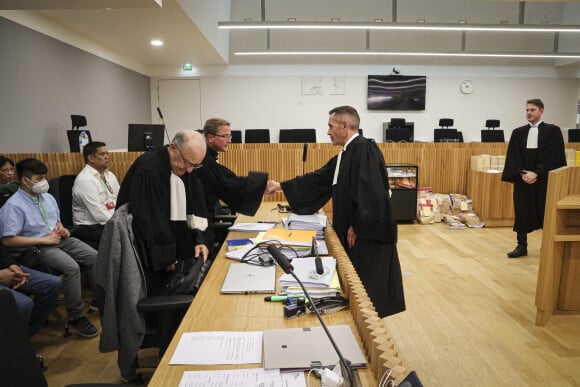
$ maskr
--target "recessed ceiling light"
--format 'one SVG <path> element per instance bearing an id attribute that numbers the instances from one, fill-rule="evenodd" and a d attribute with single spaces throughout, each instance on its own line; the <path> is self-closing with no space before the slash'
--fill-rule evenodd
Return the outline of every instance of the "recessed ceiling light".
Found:
<path id="1" fill-rule="evenodd" d="M 151 40 L 150 44 L 154 46 L 163 46 L 163 41 L 156 39 L 152 40 Z"/>

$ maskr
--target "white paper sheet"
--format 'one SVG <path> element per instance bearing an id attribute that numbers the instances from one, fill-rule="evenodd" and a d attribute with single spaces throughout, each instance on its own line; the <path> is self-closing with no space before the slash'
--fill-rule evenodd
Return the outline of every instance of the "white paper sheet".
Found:
<path id="1" fill-rule="evenodd" d="M 248 232 L 263 232 L 269 230 L 277 225 L 273 223 L 236 223 L 228 229 L 231 231 Z"/>
<path id="2" fill-rule="evenodd" d="M 306 387 L 305 377 L 303 372 L 280 373 L 280 370 L 265 370 L 262 368 L 256 368 L 252 369 L 228 370 L 204 371 L 185 371 L 178 387 L 229 387 L 233 386 L 240 387 L 254 387 L 258 386 L 271 387 Z"/>
<path id="3" fill-rule="evenodd" d="M 262 359 L 262 349 L 263 331 L 249 332 L 232 332 L 214 331 L 212 332 L 189 332 L 183 333 L 171 360 L 169 364 L 195 364 L 202 365 L 225 364 L 244 364 L 261 363 Z"/>

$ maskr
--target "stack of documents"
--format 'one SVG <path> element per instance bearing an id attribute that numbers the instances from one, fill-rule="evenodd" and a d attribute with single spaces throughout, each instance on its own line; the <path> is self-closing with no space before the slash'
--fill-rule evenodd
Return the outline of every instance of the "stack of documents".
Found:
<path id="1" fill-rule="evenodd" d="M 293 230 L 277 228 L 270 228 L 266 233 L 262 239 L 262 241 L 276 241 L 285 246 L 311 247 L 313 238 L 317 235 L 315 230 Z"/>
<path id="2" fill-rule="evenodd" d="M 309 257 L 305 258 L 297 258 L 291 261 L 294 268 L 294 273 L 300 280 L 306 288 L 311 297 L 316 298 L 328 296 L 335 296 L 337 292 L 340 293 L 340 285 L 336 269 L 336 260 L 331 257 L 327 257 L 321 258 L 322 264 L 324 269 L 324 273 L 320 275 L 316 273 L 315 262 L 315 257 Z M 291 294 L 289 293 L 299 294 L 302 292 L 298 283 L 292 275 L 288 274 L 284 274 L 279 278 L 280 294 Z"/>
<path id="3" fill-rule="evenodd" d="M 275 226 L 275 224 L 271 223 L 237 223 L 235 224 L 229 228 L 230 231 L 247 232 L 263 232 L 268 230 Z"/>
<path id="4" fill-rule="evenodd" d="M 297 230 L 314 230 L 321 231 L 325 226 L 326 228 L 327 218 L 324 214 L 317 214 L 306 215 L 302 215 L 292 214 L 287 218 L 286 223 L 288 229 Z"/>
<path id="5" fill-rule="evenodd" d="M 339 277 L 337 272 L 335 271 L 332 277 L 332 279 L 328 287 L 316 287 L 306 286 L 308 293 L 312 299 L 316 299 L 326 297 L 333 297 L 341 294 L 341 289 Z M 281 286 L 279 294 L 283 295 L 299 295 L 304 293 L 300 286 L 288 286 L 283 288 Z"/>

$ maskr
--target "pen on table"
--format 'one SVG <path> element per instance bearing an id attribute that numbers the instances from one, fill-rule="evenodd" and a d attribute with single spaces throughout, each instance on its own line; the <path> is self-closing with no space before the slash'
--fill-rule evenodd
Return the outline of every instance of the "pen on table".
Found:
<path id="1" fill-rule="evenodd" d="M 293 298 L 304 297 L 304 295 L 302 294 L 290 294 L 292 295 L 280 296 L 268 296 L 264 297 L 264 301 L 277 302 L 286 302 L 289 298 Z"/>
<path id="2" fill-rule="evenodd" d="M 273 224 L 277 224 L 280 222 L 278 221 L 258 221 L 258 223 L 264 223 Z"/>

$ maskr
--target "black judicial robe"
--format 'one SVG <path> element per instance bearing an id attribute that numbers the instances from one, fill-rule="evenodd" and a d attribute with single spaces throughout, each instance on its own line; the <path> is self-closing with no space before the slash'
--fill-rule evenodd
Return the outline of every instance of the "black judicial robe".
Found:
<path id="1" fill-rule="evenodd" d="M 117 207 L 129 202 L 129 210 L 133 217 L 133 225 L 142 261 L 148 271 L 158 272 L 177 260 L 181 260 L 193 257 L 195 245 L 204 243 L 203 234 L 200 230 L 189 230 L 185 221 L 170 221 L 170 184 L 171 170 L 168 149 L 164 147 L 154 151 L 145 153 L 135 160 L 122 182 L 117 200 Z M 184 183 L 187 199 L 187 214 L 194 213 L 205 218 L 206 214 L 203 199 L 203 191 L 199 180 L 189 173 L 185 173 L 181 178 Z"/>
<path id="2" fill-rule="evenodd" d="M 332 183 L 337 159 L 337 155 L 321 168 L 313 172 L 281 183 L 285 195 L 293 211 L 304 214 L 316 212 L 331 198 L 333 199 L 333 226 L 378 313 L 381 318 L 406 310 L 400 264 L 396 247 L 397 233 L 397 226 L 392 217 L 388 183 L 383 156 L 374 141 L 358 136 L 348 146 L 342 155 L 337 184 L 333 187 Z M 347 231 L 351 225 L 358 236 L 354 247 L 348 249 L 347 240 Z"/>
<path id="3" fill-rule="evenodd" d="M 203 167 L 193 172 L 197 176 L 202 183 L 205 194 L 205 202 L 208 213 L 208 217 L 210 228 L 213 221 L 213 211 L 219 200 L 223 201 L 230 208 L 233 213 L 238 212 L 246 215 L 253 216 L 258 209 L 261 203 L 263 194 L 266 187 L 268 177 L 268 173 L 250 171 L 247 177 L 243 177 L 237 176 L 234 172 L 217 162 L 218 152 L 208 146 L 206 156 L 203 161 Z M 214 238 L 210 229 L 208 238 Z"/>
<path id="4" fill-rule="evenodd" d="M 511 135 L 506 156 L 502 180 L 513 183 L 514 187 L 513 198 L 514 202 L 515 220 L 513 230 L 517 231 L 530 232 L 543 227 L 547 188 L 548 175 L 549 171 L 566 165 L 564 140 L 560 128 L 554 125 L 542 122 L 538 128 L 538 149 L 526 149 L 530 124 L 514 129 Z M 520 173 L 521 169 L 535 172 L 538 176 L 537 182 L 531 185 L 522 181 Z"/>

